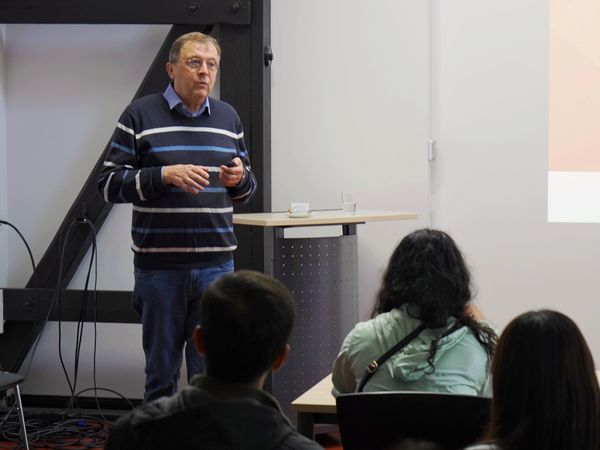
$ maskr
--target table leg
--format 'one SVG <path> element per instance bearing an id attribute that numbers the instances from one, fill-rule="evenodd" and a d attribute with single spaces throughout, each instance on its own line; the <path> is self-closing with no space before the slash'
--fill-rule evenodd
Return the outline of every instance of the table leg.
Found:
<path id="1" fill-rule="evenodd" d="M 309 412 L 298 412 L 297 417 L 297 428 L 300 433 L 305 436 L 312 440 L 314 439 L 314 414 Z"/>

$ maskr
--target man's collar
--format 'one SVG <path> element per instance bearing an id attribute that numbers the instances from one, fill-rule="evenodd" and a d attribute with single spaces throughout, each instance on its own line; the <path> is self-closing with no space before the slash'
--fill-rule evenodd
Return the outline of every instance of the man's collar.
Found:
<path id="1" fill-rule="evenodd" d="M 203 389 L 215 396 L 221 398 L 252 398 L 259 401 L 263 404 L 268 405 L 278 410 L 285 420 L 290 421 L 282 411 L 280 406 L 276 399 L 266 392 L 251 386 L 238 383 L 226 382 L 205 374 L 199 374 L 192 377 L 190 381 L 190 385 Z"/>
<path id="2" fill-rule="evenodd" d="M 189 117 L 196 117 L 206 113 L 210 116 L 210 107 L 209 98 L 207 97 L 197 112 L 191 112 L 183 102 L 173 87 L 172 83 L 169 83 L 163 94 L 164 97 L 168 103 L 169 107 L 171 110 L 175 109 Z"/>

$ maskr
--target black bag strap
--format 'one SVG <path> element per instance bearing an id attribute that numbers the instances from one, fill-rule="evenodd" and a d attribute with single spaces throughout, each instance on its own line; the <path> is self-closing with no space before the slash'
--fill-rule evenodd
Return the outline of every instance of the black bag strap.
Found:
<path id="1" fill-rule="evenodd" d="M 362 392 L 364 386 L 367 382 L 384 362 L 404 347 L 413 340 L 426 328 L 426 324 L 422 324 L 415 329 L 376 360 L 374 360 L 369 363 L 356 391 L 357 392 Z"/>

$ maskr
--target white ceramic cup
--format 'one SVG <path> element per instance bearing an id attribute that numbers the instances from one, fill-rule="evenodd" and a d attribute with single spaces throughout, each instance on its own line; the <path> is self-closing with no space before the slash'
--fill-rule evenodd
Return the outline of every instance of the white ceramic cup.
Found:
<path id="1" fill-rule="evenodd" d="M 356 214 L 356 192 L 342 192 L 342 209 L 344 214 Z"/>
<path id="2" fill-rule="evenodd" d="M 305 202 L 293 202 L 289 204 L 288 213 L 292 216 L 302 216 L 306 215 L 310 213 L 310 208 L 309 203 Z"/>

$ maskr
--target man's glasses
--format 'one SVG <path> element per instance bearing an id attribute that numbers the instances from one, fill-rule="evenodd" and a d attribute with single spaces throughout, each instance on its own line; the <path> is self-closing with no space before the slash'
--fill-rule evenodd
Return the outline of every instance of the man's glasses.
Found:
<path id="1" fill-rule="evenodd" d="M 219 67 L 219 63 L 215 60 L 210 59 L 208 60 L 204 60 L 197 58 L 189 58 L 184 61 L 187 66 L 192 70 L 196 70 L 200 69 L 204 65 L 206 65 L 207 70 L 212 73 L 216 72 Z"/>

